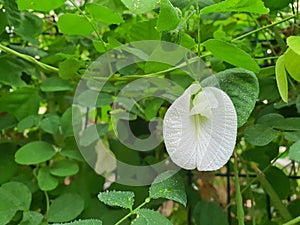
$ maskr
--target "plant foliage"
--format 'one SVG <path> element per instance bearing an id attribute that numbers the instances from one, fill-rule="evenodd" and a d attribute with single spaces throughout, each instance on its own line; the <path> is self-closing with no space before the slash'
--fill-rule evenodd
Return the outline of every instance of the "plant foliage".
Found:
<path id="1" fill-rule="evenodd" d="M 48 224 L 93 225 L 129 224 L 136 225 L 172 224 L 176 225 L 281 224 L 295 224 L 299 222 L 300 210 L 299 164 L 300 160 L 300 25 L 299 0 L 81 0 L 0 0 L 0 225 L 44 225 Z M 129 171 L 114 172 L 119 165 L 128 164 L 137 170 L 141 167 L 155 165 L 164 160 L 170 164 L 163 142 L 148 151 L 137 151 L 129 146 L 134 142 L 125 126 L 129 125 L 132 132 L 140 141 L 152 135 L 151 128 L 157 128 L 154 133 L 162 139 L 160 125 L 170 104 L 167 99 L 173 101 L 195 82 L 204 86 L 215 86 L 227 93 L 234 105 L 238 119 L 238 132 L 234 155 L 224 168 L 214 172 L 184 171 L 160 173 L 154 169 L 140 177 L 130 177 L 134 180 L 156 176 L 150 186 L 124 185 L 114 181 Z M 100 67 L 100 71 L 90 71 L 91 66 L 99 57 L 123 44 L 127 44 L 125 51 L 115 51 L 111 57 L 119 58 L 120 62 L 109 68 Z M 85 82 L 91 88 L 75 96 L 77 86 L 86 73 L 100 73 L 120 67 L 109 79 Z M 138 50 L 137 41 L 166 41 L 175 44 L 171 49 L 154 49 Z M 195 53 L 195 58 L 182 60 L 173 52 L 179 45 Z M 126 52 L 143 61 L 124 67 L 121 60 Z M 191 77 L 180 69 L 189 67 L 194 59 L 201 59 L 204 64 L 195 68 Z M 175 63 L 178 67 L 152 61 L 157 56 Z M 75 98 L 84 110 L 72 104 Z M 82 128 L 85 130 L 79 134 L 72 132 Z M 98 94 L 98 86 L 103 84 L 102 92 Z M 137 99 L 144 92 L 145 99 Z M 88 155 L 86 149 L 93 149 Z"/>

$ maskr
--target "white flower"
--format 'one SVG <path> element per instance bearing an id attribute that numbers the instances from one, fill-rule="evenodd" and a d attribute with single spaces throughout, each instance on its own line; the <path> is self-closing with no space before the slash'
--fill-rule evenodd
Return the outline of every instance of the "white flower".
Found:
<path id="1" fill-rule="evenodd" d="M 184 169 L 193 169 L 197 168 L 200 171 L 209 171 L 221 168 L 230 158 L 233 152 L 236 140 L 237 130 L 237 117 L 234 105 L 228 95 L 220 89 L 213 87 L 206 87 L 202 88 L 199 84 L 192 84 L 180 97 L 175 100 L 166 113 L 163 126 L 163 135 L 166 148 L 173 162 Z"/>

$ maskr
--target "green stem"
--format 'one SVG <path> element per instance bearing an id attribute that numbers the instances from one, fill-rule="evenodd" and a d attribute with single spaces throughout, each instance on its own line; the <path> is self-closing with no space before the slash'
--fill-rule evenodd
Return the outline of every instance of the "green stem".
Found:
<path id="1" fill-rule="evenodd" d="M 198 20 L 198 29 L 197 33 L 198 45 L 198 55 L 200 58 L 201 44 L 201 18 L 200 13 L 198 0 L 196 0 L 196 9 Z"/>
<path id="2" fill-rule="evenodd" d="M 20 53 L 5 46 L 1 44 L 0 45 L 0 50 L 4 51 L 5 52 L 14 55 L 23 59 L 27 61 L 37 65 L 47 71 L 50 72 L 58 73 L 59 69 L 43 63 L 41 62 L 40 62 L 33 57 L 22 53 Z"/>
<path id="3" fill-rule="evenodd" d="M 255 202 L 253 192 L 254 191 L 250 190 L 249 193 L 251 201 L 252 208 L 251 206 L 250 211 L 250 212 L 252 223 L 252 225 L 256 225 L 256 220 L 255 205 L 254 206 Z M 252 180 L 251 179 L 249 175 L 249 172 L 247 168 L 246 162 L 244 160 L 240 154 L 239 158 L 242 163 L 243 168 L 241 169 L 244 169 L 246 174 L 246 183 L 248 183 Z"/>
<path id="4" fill-rule="evenodd" d="M 270 57 L 256 58 L 254 59 L 258 61 L 261 60 L 270 60 L 277 59 L 281 56 L 272 56 Z"/>
<path id="5" fill-rule="evenodd" d="M 285 225 L 293 225 L 299 222 L 300 222 L 300 216 L 297 217 L 291 220 L 286 223 L 282 224 Z"/>
<path id="6" fill-rule="evenodd" d="M 297 15 L 292 15 L 294 16 L 291 16 L 281 20 L 281 21 L 276 22 L 271 24 L 257 29 L 249 32 L 233 39 L 232 38 L 232 42 L 235 41 L 242 39 L 248 36 L 261 31 L 275 26 L 279 24 L 289 20 L 297 17 Z"/>
<path id="7" fill-rule="evenodd" d="M 274 159 L 272 163 L 270 163 L 267 167 L 262 170 L 263 173 L 265 173 L 278 159 L 285 154 L 287 150 L 285 151 L 280 154 Z M 243 193 L 244 192 L 255 182 L 258 181 L 258 177 L 257 177 L 253 179 L 252 180 L 244 189 L 243 188 L 241 192 Z"/>
<path id="8" fill-rule="evenodd" d="M 269 39 L 268 41 L 267 34 L 266 36 L 265 32 L 262 33 L 271 50 L 274 56 L 275 54 L 276 56 L 276 52 L 273 46 L 270 41 Z M 261 28 L 261 26 L 257 19 L 256 20 L 252 14 L 249 14 L 250 16 L 257 26 L 257 27 Z M 250 25 L 249 26 L 250 28 Z"/>
<path id="9" fill-rule="evenodd" d="M 287 150 L 285 151 L 280 154 L 265 168 L 264 168 L 262 172 L 264 173 L 266 171 L 282 156 L 287 153 L 285 152 L 289 150 Z M 251 185 L 257 181 L 258 181 L 258 177 L 256 177 L 252 179 L 241 191 L 241 193 L 243 193 L 249 188 L 250 188 Z M 229 206 L 230 207 L 234 202 L 235 201 L 230 201 L 229 205 L 228 203 L 227 206 L 226 205 L 225 210 L 227 210 Z"/>
<path id="10" fill-rule="evenodd" d="M 132 215 L 137 213 L 136 212 L 136 211 L 144 206 L 150 202 L 151 198 L 149 197 L 145 199 L 145 201 L 136 208 L 129 213 L 118 221 L 119 222 L 115 223 L 115 225 L 119 225 L 120 224 Z"/>
<path id="11" fill-rule="evenodd" d="M 122 81 L 135 80 L 135 79 L 151 77 L 158 76 L 165 73 L 171 72 L 177 69 L 187 66 L 187 65 L 198 61 L 199 60 L 198 56 L 190 59 L 185 62 L 178 65 L 158 72 L 141 75 L 131 75 L 119 77 L 110 78 L 104 77 L 84 77 L 84 79 L 94 79 L 100 81 L 108 81 L 106 80 L 115 81 Z M 51 72 L 58 73 L 59 69 L 55 67 L 40 62 L 31 56 L 21 53 L 20 53 L 5 46 L 1 44 L 0 45 L 0 50 L 14 55 L 34 64 L 35 64 L 47 71 Z M 202 54 L 201 58 L 204 58 L 213 54 L 209 53 L 208 53 L 203 55 Z"/>
<path id="12" fill-rule="evenodd" d="M 44 191 L 46 202 L 46 210 L 45 217 L 46 219 L 49 211 L 50 205 L 49 197 L 47 191 Z"/>
<path id="13" fill-rule="evenodd" d="M 185 18 L 183 22 L 179 25 L 179 29 L 184 29 L 184 27 L 187 23 L 190 18 L 196 13 L 196 10 L 194 10 L 190 12 Z"/>
<path id="14" fill-rule="evenodd" d="M 70 0 L 70 1 L 72 4 L 80 13 L 81 14 L 86 18 L 84 19 L 87 19 L 90 24 L 95 32 L 97 36 L 97 37 L 104 45 L 104 46 L 106 50 L 106 46 L 105 43 L 102 38 L 95 24 L 92 20 L 92 19 L 87 16 L 74 1 L 75 0 Z"/>
<path id="15" fill-rule="evenodd" d="M 235 154 L 234 165 L 234 175 L 235 179 L 236 197 L 237 212 L 238 220 L 238 224 L 240 225 L 244 225 L 244 216 L 243 201 L 241 192 L 240 187 L 238 174 L 237 157 Z"/>
<path id="16" fill-rule="evenodd" d="M 83 77 L 83 79 L 94 79 L 98 81 L 125 81 L 138 79 L 143 78 L 148 78 L 156 76 L 160 76 L 163 74 L 174 71 L 174 70 L 179 69 L 186 66 L 190 64 L 198 61 L 199 59 L 198 57 L 194 57 L 178 65 L 167 69 L 152 73 L 141 75 L 130 75 L 118 77 L 111 77 L 113 78 L 107 77 Z M 207 53 L 207 54 L 201 56 L 201 58 L 204 58 L 212 55 L 211 53 Z"/>

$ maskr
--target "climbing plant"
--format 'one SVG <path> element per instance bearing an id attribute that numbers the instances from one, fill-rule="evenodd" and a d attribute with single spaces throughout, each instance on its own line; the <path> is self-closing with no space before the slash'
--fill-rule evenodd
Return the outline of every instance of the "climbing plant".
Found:
<path id="1" fill-rule="evenodd" d="M 300 149 L 300 56 L 299 1 L 294 0 L 109 0 L 0 0 L 0 225 L 72 224 L 76 225 L 147 224 L 201 225 L 256 224 L 296 224 L 300 222 L 299 175 Z M 203 115 L 194 120 L 198 133 L 194 133 L 192 125 L 181 134 L 182 123 L 178 125 L 179 118 L 190 118 L 188 104 L 195 105 L 194 113 Z M 189 151 L 203 130 L 217 134 L 204 136 L 195 151 Z M 213 118 L 212 128 L 204 125 L 206 117 Z M 217 132 L 224 127 L 230 129 L 230 134 Z M 228 135 L 231 139 L 229 144 L 223 145 Z M 180 165 L 167 169 L 173 162 Z M 207 150 L 202 143 L 213 146 Z M 122 169 L 125 164 L 134 169 Z M 214 107 L 223 110 L 214 113 Z M 177 140 L 186 142 L 178 146 Z M 198 89 L 185 94 L 193 87 Z M 205 103 L 203 93 L 208 96 Z M 129 176 L 139 171 L 139 175 Z M 148 180 L 141 184 L 139 180 Z"/>

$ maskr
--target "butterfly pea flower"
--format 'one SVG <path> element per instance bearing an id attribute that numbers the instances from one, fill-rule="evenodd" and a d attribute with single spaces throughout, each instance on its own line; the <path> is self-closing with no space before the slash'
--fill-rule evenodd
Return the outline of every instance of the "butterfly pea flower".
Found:
<path id="1" fill-rule="evenodd" d="M 202 87 L 198 84 L 191 84 L 180 97 L 176 99 L 166 112 L 163 124 L 163 133 L 165 145 L 168 153 L 172 161 L 180 167 L 189 170 L 196 169 L 200 171 L 208 171 L 217 170 L 227 163 L 231 156 L 235 147 L 237 131 L 237 116 L 234 105 L 228 95 L 220 89 L 213 87 Z"/>

